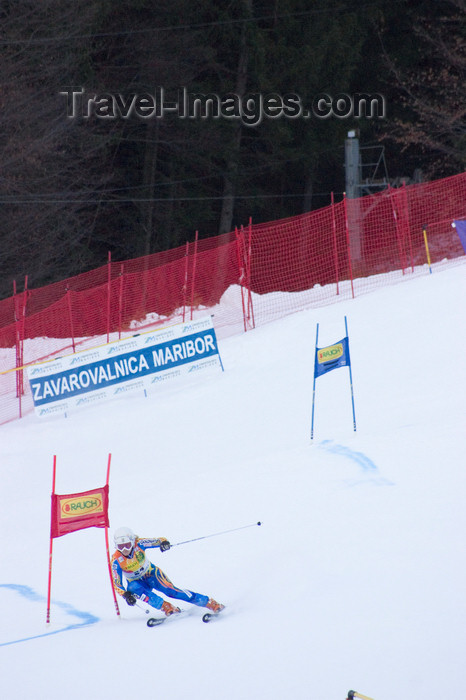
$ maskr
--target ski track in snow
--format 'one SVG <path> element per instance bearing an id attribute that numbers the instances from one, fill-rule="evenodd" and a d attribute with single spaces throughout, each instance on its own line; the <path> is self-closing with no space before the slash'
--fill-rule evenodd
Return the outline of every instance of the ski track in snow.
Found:
<path id="1" fill-rule="evenodd" d="M 99 622 L 99 618 L 90 613 L 77 610 L 70 604 L 59 601 L 52 601 L 53 605 L 59 607 L 69 615 L 80 618 L 82 622 L 71 624 L 60 629 L 50 631 L 32 636 L 0 643 L 0 647 L 21 643 L 73 630 Z M 30 601 L 43 604 L 47 600 L 28 586 L 19 584 L 0 584 L 0 588 L 11 590 Z"/>
<path id="2" fill-rule="evenodd" d="M 379 471 L 377 466 L 368 456 L 361 452 L 353 450 L 346 446 L 338 444 L 331 440 L 323 440 L 318 445 L 318 447 L 332 454 L 335 454 L 349 460 L 361 468 L 363 473 L 366 475 L 364 479 L 344 480 L 349 488 L 364 484 L 370 483 L 377 486 L 394 486 L 393 482 L 379 475 Z"/>

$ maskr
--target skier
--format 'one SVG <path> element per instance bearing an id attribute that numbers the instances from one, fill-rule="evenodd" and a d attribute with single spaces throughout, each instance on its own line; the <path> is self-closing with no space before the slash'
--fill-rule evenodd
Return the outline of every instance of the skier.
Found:
<path id="1" fill-rule="evenodd" d="M 219 613 L 225 606 L 204 595 L 175 587 L 160 568 L 152 563 L 146 556 L 145 550 L 151 548 L 159 548 L 162 552 L 170 549 L 170 542 L 165 538 L 138 538 L 129 527 L 121 527 L 114 532 L 114 539 L 116 550 L 112 557 L 112 572 L 113 582 L 116 592 L 124 598 L 128 605 L 132 606 L 136 604 L 138 598 L 155 608 L 164 612 L 166 616 L 181 612 L 180 608 L 173 605 L 152 591 L 158 591 L 170 597 L 204 607 L 215 613 Z M 123 581 L 123 577 L 127 580 L 126 590 Z"/>

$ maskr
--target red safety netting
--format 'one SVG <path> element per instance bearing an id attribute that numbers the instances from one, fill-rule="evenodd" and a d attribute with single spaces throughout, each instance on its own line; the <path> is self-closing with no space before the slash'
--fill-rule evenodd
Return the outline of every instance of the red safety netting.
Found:
<path id="1" fill-rule="evenodd" d="M 427 238 L 432 263 L 465 254 L 451 221 L 466 217 L 466 177 L 465 173 L 433 182 L 387 189 L 374 195 L 340 202 L 299 216 L 258 225 L 248 225 L 228 234 L 195 241 L 175 249 L 123 262 L 113 262 L 86 273 L 38 289 L 26 290 L 0 302 L 0 424 L 22 415 L 32 409 L 29 385 L 21 367 L 61 354 L 69 353 L 137 333 L 154 325 L 187 320 L 209 313 L 214 314 L 214 325 L 220 337 L 243 331 L 296 311 L 365 293 L 376 287 L 427 271 Z"/>

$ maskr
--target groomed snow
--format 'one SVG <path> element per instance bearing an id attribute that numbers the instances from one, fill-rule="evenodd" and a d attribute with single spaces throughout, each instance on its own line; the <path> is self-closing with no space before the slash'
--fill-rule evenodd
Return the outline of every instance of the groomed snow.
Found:
<path id="1" fill-rule="evenodd" d="M 0 537 L 3 564 L 0 579 L 1 696 L 10 700 L 152 698 L 174 700 L 344 700 L 350 688 L 377 700 L 461 699 L 465 685 L 466 623 L 464 542 L 466 530 L 465 326 L 466 264 L 464 260 L 369 294 L 289 316 L 244 334 L 219 340 L 225 372 L 160 387 L 160 392 L 145 399 L 133 396 L 57 419 L 40 419 L 32 415 L 0 427 L 1 482 Z M 120 602 L 121 620 L 115 613 L 105 554 L 104 530 L 93 528 L 54 539 L 51 624 L 45 625 L 53 454 L 57 455 L 57 493 L 72 493 L 104 485 L 108 453 L 112 454 L 110 481 L 110 530 L 126 524 L 143 536 L 167 536 L 173 543 L 251 524 L 250 528 L 150 554 L 176 585 L 211 595 L 227 605 L 223 618 L 209 625 L 201 624 L 201 610 L 153 629 L 146 628 L 146 613 Z M 309 441 L 316 322 L 320 324 L 319 346 L 330 344 L 344 337 L 344 314 L 348 319 L 357 424 L 353 432 L 348 372 L 344 367 L 316 380 L 315 440 Z"/>

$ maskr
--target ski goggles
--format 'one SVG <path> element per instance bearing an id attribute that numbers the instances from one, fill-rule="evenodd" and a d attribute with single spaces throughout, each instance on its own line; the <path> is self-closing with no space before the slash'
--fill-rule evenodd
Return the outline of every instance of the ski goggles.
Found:
<path id="1" fill-rule="evenodd" d="M 118 550 L 122 551 L 131 550 L 134 544 L 130 541 L 125 541 L 123 542 L 118 542 L 116 545 Z"/>

